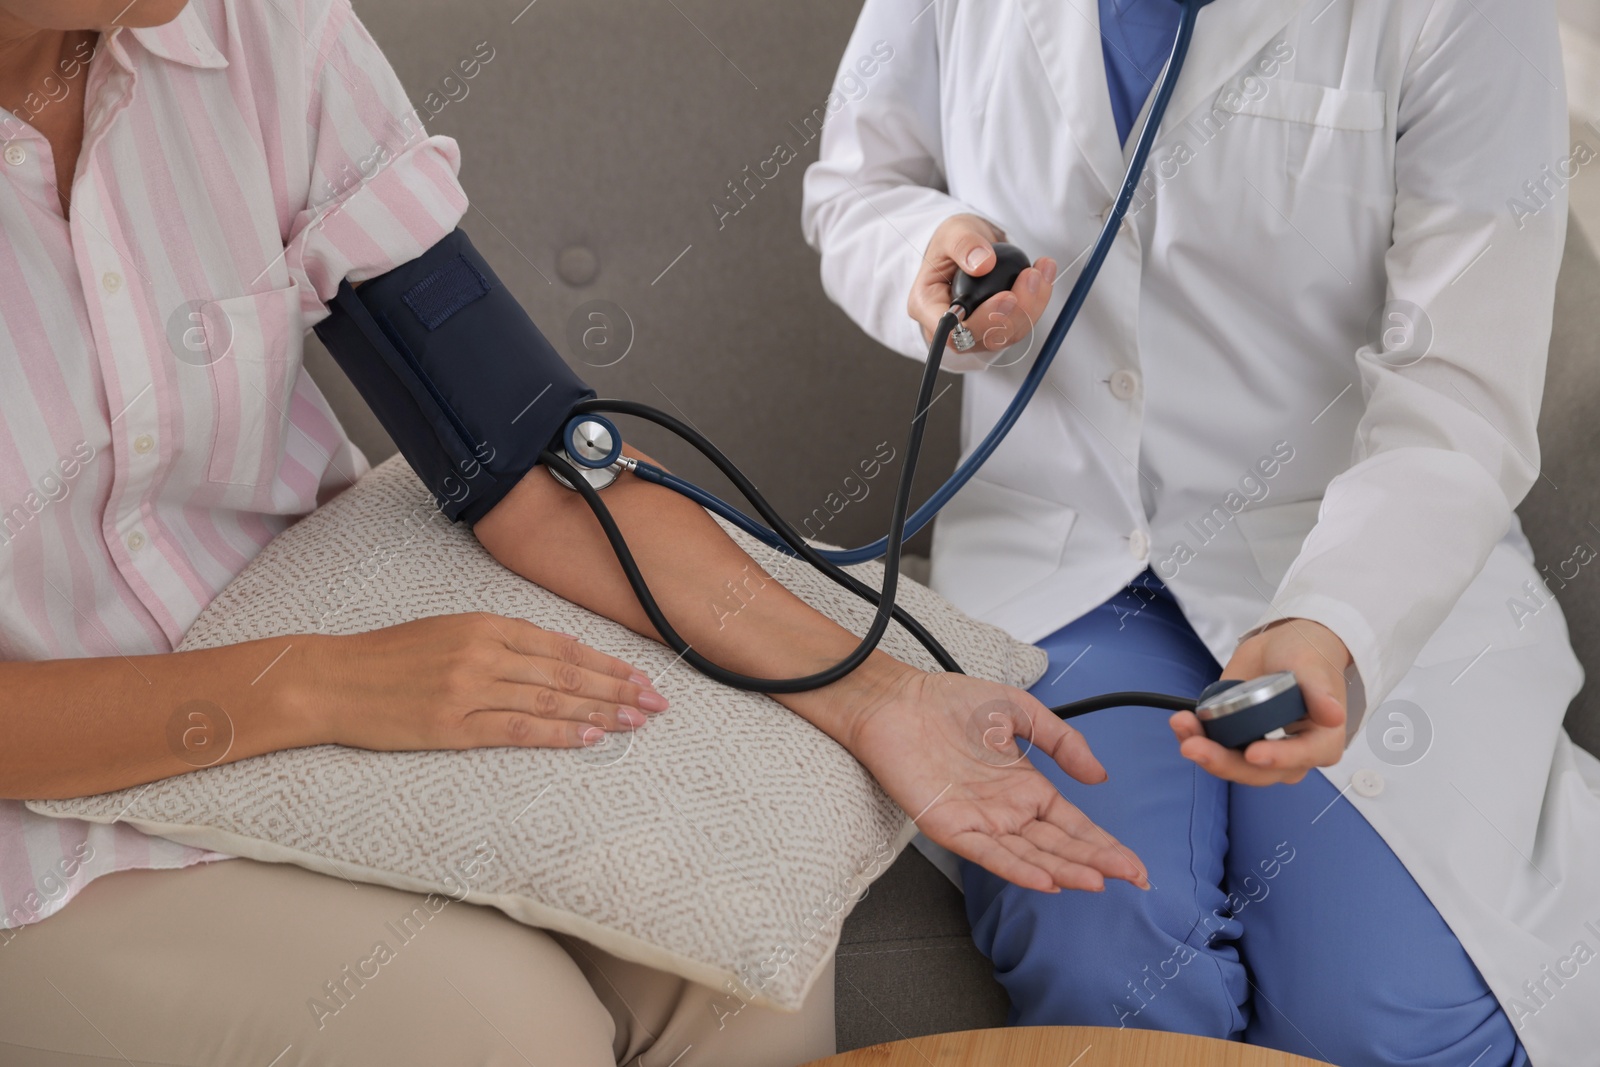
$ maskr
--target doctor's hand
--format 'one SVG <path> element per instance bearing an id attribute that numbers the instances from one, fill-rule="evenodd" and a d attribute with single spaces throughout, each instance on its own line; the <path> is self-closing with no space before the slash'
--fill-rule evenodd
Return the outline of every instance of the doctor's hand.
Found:
<path id="1" fill-rule="evenodd" d="M 1176 712 L 1169 721 L 1180 742 L 1180 752 L 1217 777 L 1249 785 L 1296 784 L 1314 767 L 1334 765 L 1342 756 L 1346 745 L 1346 688 L 1343 671 L 1353 661 L 1346 646 L 1331 630 L 1308 619 L 1283 619 L 1241 643 L 1220 677 L 1245 680 L 1280 671 L 1293 671 L 1304 697 L 1309 718 L 1286 727 L 1287 739 L 1255 741 L 1241 753 L 1205 738 L 1199 719 L 1190 711 Z"/>
<path id="2" fill-rule="evenodd" d="M 992 242 L 1005 241 L 1005 234 L 978 216 L 962 214 L 946 219 L 933 234 L 908 299 L 908 313 L 921 326 L 925 343 L 931 342 L 938 321 L 952 305 L 951 284 L 958 267 L 977 277 L 987 273 L 996 263 Z M 976 338 L 976 346 L 960 356 L 981 357 L 1025 340 L 1046 309 L 1058 268 L 1054 260 L 1043 256 L 1031 267 L 1023 271 L 1010 291 L 998 294 L 977 307 L 965 322 Z M 946 346 L 954 354 L 953 343 Z"/>
<path id="3" fill-rule="evenodd" d="M 1054 893 L 1063 888 L 1103 891 L 1105 878 L 1119 878 L 1148 889 L 1147 871 L 1134 854 L 1075 807 L 1029 761 L 1027 753 L 1036 745 L 1074 778 L 1089 785 L 1104 781 L 1107 775 L 1082 736 L 1029 695 L 1017 689 L 960 674 L 927 674 L 906 668 L 860 710 L 843 742 L 931 840 L 1019 886 Z"/>

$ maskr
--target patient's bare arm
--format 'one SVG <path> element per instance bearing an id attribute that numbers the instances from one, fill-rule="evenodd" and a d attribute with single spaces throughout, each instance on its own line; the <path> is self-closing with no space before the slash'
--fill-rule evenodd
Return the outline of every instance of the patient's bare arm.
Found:
<path id="1" fill-rule="evenodd" d="M 290 634 L 201 651 L 0 663 L 0 798 L 48 799 L 101 793 L 282 749 L 325 743 L 391 750 L 487 747 L 508 744 L 576 747 L 597 729 L 629 729 L 643 719 L 635 708 L 655 712 L 666 706 L 631 666 L 525 621 L 474 612 L 429 618 L 351 635 Z"/>
<path id="2" fill-rule="evenodd" d="M 0 798 L 56 798 L 107 792 L 276 750 L 325 743 L 394 750 L 516 745 L 577 747 L 599 730 L 631 729 L 666 703 L 632 666 L 520 619 L 471 613 L 434 617 L 351 635 L 292 634 L 203 651 L 0 664 Z M 1023 886 L 1100 889 L 1106 876 L 1144 883 L 1144 870 L 1128 851 L 1067 803 L 1016 747 L 1012 733 L 1050 754 L 1077 779 L 1098 782 L 1105 774 L 1080 738 L 1024 692 L 964 676 L 924 674 L 879 653 L 850 676 L 822 690 L 778 698 L 852 751 L 931 838 Z M 717 589 L 760 572 L 701 509 L 672 492 L 629 478 L 607 491 L 607 499 L 665 611 L 696 649 L 734 670 L 767 677 L 806 674 L 842 659 L 857 639 L 770 581 L 732 617 L 711 605 Z M 649 634 L 650 628 L 585 502 L 536 467 L 475 529 L 500 562 L 567 598 Z"/>
<path id="3" fill-rule="evenodd" d="M 858 670 L 826 689 L 775 697 L 854 753 L 931 838 L 1014 882 L 1047 891 L 1060 887 L 1100 889 L 1106 876 L 1144 883 L 1145 873 L 1132 854 L 1065 801 L 1016 748 L 1012 733 L 1050 753 L 1069 773 L 1086 782 L 1103 781 L 1105 773 L 1079 736 L 1024 692 L 962 675 L 928 675 L 876 652 Z M 604 496 L 662 610 L 693 649 L 731 670 L 767 678 L 810 674 L 837 663 L 859 640 L 770 579 L 697 505 L 662 487 L 624 476 Z M 474 528 L 478 539 L 500 562 L 549 590 L 651 637 L 656 636 L 586 501 L 536 467 Z M 726 610 L 726 591 L 730 582 L 749 591 L 736 614 Z"/>

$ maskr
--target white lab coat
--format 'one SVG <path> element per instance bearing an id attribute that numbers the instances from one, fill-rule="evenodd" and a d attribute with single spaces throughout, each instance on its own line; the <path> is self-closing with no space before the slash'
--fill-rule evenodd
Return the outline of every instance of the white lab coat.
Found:
<path id="1" fill-rule="evenodd" d="M 1482 971 L 1539 1067 L 1595 1062 L 1600 1023 L 1600 763 L 1571 744 L 1560 723 L 1583 675 L 1512 510 L 1539 476 L 1535 433 L 1567 207 L 1557 172 L 1569 154 L 1556 19 L 1550 0 L 1220 0 L 1205 8 L 1142 188 L 1076 326 L 1025 416 L 981 473 L 944 511 L 934 534 L 933 585 L 963 609 L 1036 641 L 1108 598 L 1149 564 L 1162 576 L 1219 662 L 1253 629 L 1283 615 L 1313 619 L 1335 631 L 1353 653 L 1352 737 L 1343 761 L 1324 771 L 1402 858 Z M 1094 0 L 868 0 L 846 53 L 817 163 L 806 173 L 804 223 L 828 292 L 871 336 L 915 359 L 927 348 L 905 305 L 921 255 L 938 223 L 961 211 L 987 217 L 1033 257 L 1050 254 L 1063 265 L 1043 338 L 1108 210 L 1125 162 L 1112 119 Z M 962 438 L 970 449 L 1010 400 L 1033 354 L 1015 348 L 965 379 Z M 951 355 L 945 365 L 974 371 L 976 359 Z M 1368 343 L 1387 328 L 1394 353 Z"/>

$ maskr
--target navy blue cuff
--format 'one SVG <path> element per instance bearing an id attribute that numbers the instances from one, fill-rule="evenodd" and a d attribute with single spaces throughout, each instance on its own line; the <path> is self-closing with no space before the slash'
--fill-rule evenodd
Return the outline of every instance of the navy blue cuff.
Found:
<path id="1" fill-rule="evenodd" d="M 475 524 L 538 462 L 538 455 L 557 438 L 574 405 L 596 396 L 556 352 L 459 228 L 416 259 L 355 288 L 345 281 L 330 305 L 331 315 L 314 329 L 449 518 Z"/>

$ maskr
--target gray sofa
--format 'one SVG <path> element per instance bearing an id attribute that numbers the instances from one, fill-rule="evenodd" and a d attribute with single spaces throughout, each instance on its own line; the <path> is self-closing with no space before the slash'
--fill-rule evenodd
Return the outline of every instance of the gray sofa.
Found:
<path id="1" fill-rule="evenodd" d="M 357 0 L 356 7 L 436 132 L 457 138 L 463 151 L 462 181 L 475 202 L 464 226 L 551 339 L 602 394 L 642 399 L 681 413 L 738 460 L 791 518 L 810 513 L 906 414 L 919 369 L 866 339 L 825 297 L 798 225 L 803 167 L 816 157 L 815 127 L 860 3 L 856 0 L 763 4 L 681 0 Z M 970 941 L 960 894 L 919 855 L 909 849 L 850 915 L 837 960 L 840 1049 L 927 1033 L 1004 1024 L 1008 1001 Z M 1600 421 L 1594 416 L 1600 369 L 1600 262 L 1574 228 L 1562 278 L 1542 432 L 1546 474 L 1520 511 L 1541 557 L 1565 560 L 1580 541 L 1600 546 Z M 394 448 L 324 352 L 311 352 L 311 369 L 355 438 L 375 463 Z M 1600 578 L 1586 573 L 1558 593 L 1582 658 L 1600 666 Z M 954 465 L 959 407 L 954 394 L 933 407 L 919 494 L 926 493 Z M 859 544 L 882 533 L 888 494 L 874 494 L 831 519 L 825 537 Z M 716 486 L 715 472 L 677 441 L 641 429 L 637 442 L 689 476 Z M 1573 705 L 1568 728 L 1591 751 L 1600 751 L 1600 700 L 1591 684 Z M 800 157 L 735 201 L 727 186 L 770 156 L 782 140 Z M 486 54 L 494 53 L 466 80 L 457 62 Z"/>

